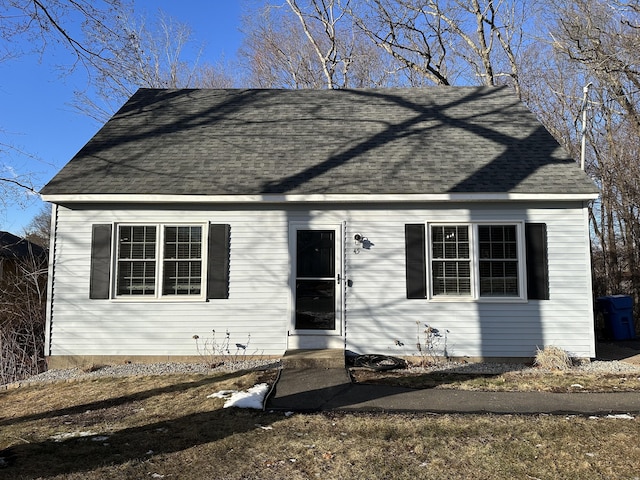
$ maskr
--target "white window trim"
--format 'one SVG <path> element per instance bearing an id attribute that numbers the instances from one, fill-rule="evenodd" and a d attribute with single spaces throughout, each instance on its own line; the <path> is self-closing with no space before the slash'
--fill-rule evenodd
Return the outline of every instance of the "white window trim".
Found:
<path id="1" fill-rule="evenodd" d="M 178 222 L 164 223 L 132 222 L 115 223 L 112 238 L 113 242 L 112 251 L 111 299 L 120 302 L 159 302 L 176 303 L 206 301 L 207 293 L 208 259 L 208 223 L 194 222 L 176 223 Z M 130 226 L 156 226 L 156 258 L 155 295 L 118 295 L 117 290 L 118 272 L 119 238 L 120 228 Z M 199 295 L 162 295 L 164 271 L 164 243 L 165 227 L 191 227 L 197 226 L 202 228 L 201 247 L 201 291 Z"/>
<path id="2" fill-rule="evenodd" d="M 523 303 L 527 302 L 525 242 L 525 221 L 506 221 L 502 220 L 488 221 L 468 221 L 434 222 L 426 224 L 426 239 L 428 300 L 434 302 L 467 302 L 490 303 Z M 479 296 L 480 289 L 478 233 L 478 228 L 480 226 L 515 226 L 517 238 L 518 272 L 518 280 L 519 296 Z M 432 227 L 440 226 L 469 226 L 469 258 L 471 266 L 471 293 L 467 295 L 434 295 L 433 290 L 433 261 L 439 259 L 434 259 L 432 248 Z"/>

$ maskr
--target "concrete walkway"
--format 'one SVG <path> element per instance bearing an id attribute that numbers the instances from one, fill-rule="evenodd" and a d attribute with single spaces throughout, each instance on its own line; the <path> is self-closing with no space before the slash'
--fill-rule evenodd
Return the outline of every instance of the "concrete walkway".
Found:
<path id="1" fill-rule="evenodd" d="M 492 392 L 434 389 L 411 389 L 391 386 L 352 384 L 342 358 L 342 367 L 335 363 L 317 366 L 299 361 L 283 361 L 284 367 L 273 391 L 266 403 L 266 410 L 307 412 L 326 411 L 373 411 L 443 413 L 556 414 L 601 415 L 620 413 L 640 414 L 640 393 L 632 392 L 600 393 Z"/>

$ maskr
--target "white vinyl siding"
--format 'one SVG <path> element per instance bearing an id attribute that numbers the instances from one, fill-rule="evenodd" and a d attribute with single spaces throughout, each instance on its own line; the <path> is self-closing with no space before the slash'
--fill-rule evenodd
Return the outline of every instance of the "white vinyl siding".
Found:
<path id="1" fill-rule="evenodd" d="M 425 323 L 445 333 L 448 356 L 531 357 L 537 347 L 556 345 L 576 356 L 595 356 L 590 284 L 589 235 L 583 203 L 493 203 L 382 206 L 384 205 L 322 206 L 268 205 L 232 206 L 216 211 L 210 205 L 194 206 L 190 209 L 156 207 L 99 209 L 58 207 L 52 269 L 55 273 L 48 335 L 51 355 L 196 355 L 194 334 L 203 339 L 229 331 L 232 344 L 247 345 L 246 354 L 281 355 L 286 349 L 291 309 L 289 223 L 310 225 L 343 224 L 344 228 L 344 305 L 346 349 L 361 353 L 416 354 L 416 338 Z M 523 224 L 529 221 L 547 224 L 550 300 L 508 301 L 436 301 L 406 298 L 404 224 Z M 187 303 L 180 298 L 159 302 L 88 299 L 92 223 L 169 225 L 180 223 L 198 225 L 210 222 L 231 225 L 229 298 Z M 354 233 L 359 233 L 369 240 L 368 248 L 354 248 Z M 444 352 L 444 337 L 438 347 Z"/>

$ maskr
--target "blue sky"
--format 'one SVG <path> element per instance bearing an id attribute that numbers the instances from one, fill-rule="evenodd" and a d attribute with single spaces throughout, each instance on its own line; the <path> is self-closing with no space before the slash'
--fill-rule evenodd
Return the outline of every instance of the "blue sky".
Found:
<path id="1" fill-rule="evenodd" d="M 73 92 L 83 88 L 86 83 L 86 74 L 80 70 L 70 75 L 62 75 L 55 66 L 73 60 L 64 51 L 53 49 L 41 58 L 37 55 L 26 55 L 0 64 L 0 143 L 8 143 L 29 155 L 23 155 L 14 151 L 6 153 L 9 157 L 1 158 L 0 163 L 10 163 L 18 173 L 34 172 L 36 186 L 40 189 L 92 137 L 101 126 L 95 121 L 78 113 L 70 105 L 73 100 Z M 240 24 L 242 12 L 240 0 L 136 0 L 136 13 L 146 13 L 151 17 L 160 9 L 173 18 L 191 26 L 195 43 L 204 44 L 205 60 L 214 65 L 219 59 L 233 60 L 241 41 Z M 10 205 L 0 213 L 0 229 L 21 235 L 25 227 L 40 210 L 44 204 L 33 196 L 17 206 L 9 198 Z"/>

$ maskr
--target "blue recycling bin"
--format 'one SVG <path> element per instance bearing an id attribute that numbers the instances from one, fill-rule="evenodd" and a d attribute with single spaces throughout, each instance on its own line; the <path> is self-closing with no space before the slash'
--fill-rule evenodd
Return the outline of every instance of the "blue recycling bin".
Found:
<path id="1" fill-rule="evenodd" d="M 598 309 L 603 313 L 605 321 L 605 328 L 609 337 L 614 340 L 627 340 L 635 338 L 635 325 L 633 315 L 633 301 L 631 297 L 626 295 L 611 295 L 613 296 L 598 297 L 597 302 Z"/>

